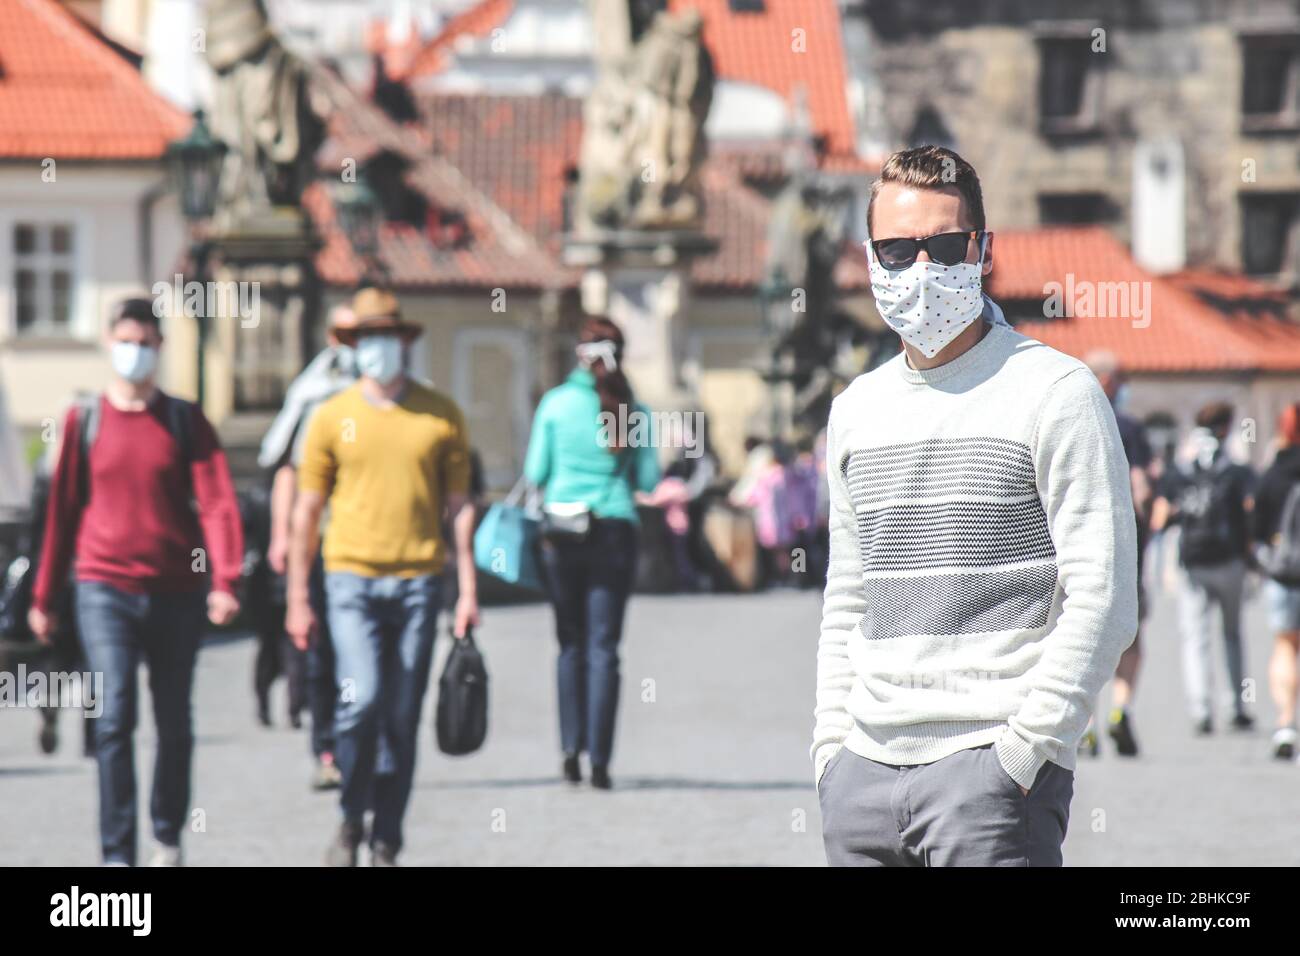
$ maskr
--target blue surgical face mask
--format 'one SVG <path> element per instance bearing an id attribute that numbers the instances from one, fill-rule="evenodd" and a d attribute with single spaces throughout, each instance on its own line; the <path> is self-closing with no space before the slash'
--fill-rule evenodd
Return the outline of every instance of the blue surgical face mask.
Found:
<path id="1" fill-rule="evenodd" d="M 133 384 L 140 384 L 152 378 L 156 371 L 158 362 L 158 348 L 135 342 L 116 341 L 111 345 L 110 358 L 113 371 L 123 379 Z"/>
<path id="2" fill-rule="evenodd" d="M 337 345 L 334 349 L 336 370 L 343 375 L 353 378 L 357 373 L 357 362 L 355 349 L 346 345 Z"/>
<path id="3" fill-rule="evenodd" d="M 375 380 L 382 385 L 390 385 L 403 371 L 403 344 L 400 337 L 393 335 L 368 335 L 361 338 L 356 347 L 356 358 L 357 368 L 360 373 Z"/>

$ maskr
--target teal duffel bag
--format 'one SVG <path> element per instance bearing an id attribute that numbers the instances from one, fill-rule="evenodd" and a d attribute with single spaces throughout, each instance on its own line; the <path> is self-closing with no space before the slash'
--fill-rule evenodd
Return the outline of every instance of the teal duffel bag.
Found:
<path id="1" fill-rule="evenodd" d="M 536 510 L 523 504 L 525 483 L 522 478 L 503 501 L 492 504 L 479 525 L 474 538 L 474 557 L 476 567 L 514 586 L 536 591 L 544 590 L 537 551 L 540 523 Z"/>

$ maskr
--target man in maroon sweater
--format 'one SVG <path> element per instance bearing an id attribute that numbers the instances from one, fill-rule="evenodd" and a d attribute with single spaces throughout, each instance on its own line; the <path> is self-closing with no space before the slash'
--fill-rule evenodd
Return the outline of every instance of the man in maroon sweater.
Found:
<path id="1" fill-rule="evenodd" d="M 114 374 L 97 404 L 73 406 L 67 416 L 51 488 L 44 541 L 28 624 L 40 640 L 48 642 L 57 624 L 52 612 L 75 555 L 76 611 L 89 666 L 103 675 L 102 712 L 93 730 L 99 773 L 101 842 L 104 863 L 134 865 L 136 858 L 136 790 L 133 747 L 139 661 L 147 663 L 158 741 L 150 808 L 156 841 L 153 865 L 180 865 L 180 837 L 188 811 L 193 738 L 190 703 L 195 660 L 204 625 L 204 590 L 210 576 L 205 615 L 216 626 L 229 622 L 239 610 L 235 589 L 241 571 L 242 537 L 238 508 L 226 460 L 210 423 L 196 406 L 162 393 L 154 384 L 162 335 L 150 299 L 136 298 L 122 301 L 113 311 L 107 340 Z M 92 439 L 83 442 L 83 425 Z"/>

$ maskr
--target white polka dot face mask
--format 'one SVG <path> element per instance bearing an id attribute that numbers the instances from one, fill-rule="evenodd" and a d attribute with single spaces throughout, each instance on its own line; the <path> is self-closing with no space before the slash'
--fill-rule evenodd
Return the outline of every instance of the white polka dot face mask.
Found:
<path id="1" fill-rule="evenodd" d="M 880 315 L 891 328 L 928 358 L 932 358 L 981 315 L 983 304 L 981 273 L 982 261 L 974 263 L 960 263 L 951 266 L 929 261 L 917 261 L 900 271 L 890 271 L 880 264 L 869 240 L 864 243 L 868 258 L 872 291 Z"/>

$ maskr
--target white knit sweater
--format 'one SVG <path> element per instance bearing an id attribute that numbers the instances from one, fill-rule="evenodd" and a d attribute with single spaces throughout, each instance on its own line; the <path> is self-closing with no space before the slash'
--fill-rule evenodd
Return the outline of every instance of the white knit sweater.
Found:
<path id="1" fill-rule="evenodd" d="M 1002 325 L 993 325 L 976 345 L 949 363 L 930 370 L 913 370 L 903 353 L 855 381 L 832 405 L 827 443 L 830 502 L 830 559 L 818 653 L 816 721 L 812 751 L 817 780 L 840 745 L 874 761 L 904 765 L 932 762 L 957 751 L 992 742 L 1008 775 L 1028 788 L 1046 760 L 1070 769 L 1094 699 L 1137 632 L 1136 530 L 1126 461 L 1111 407 L 1095 377 L 1082 363 Z"/>

